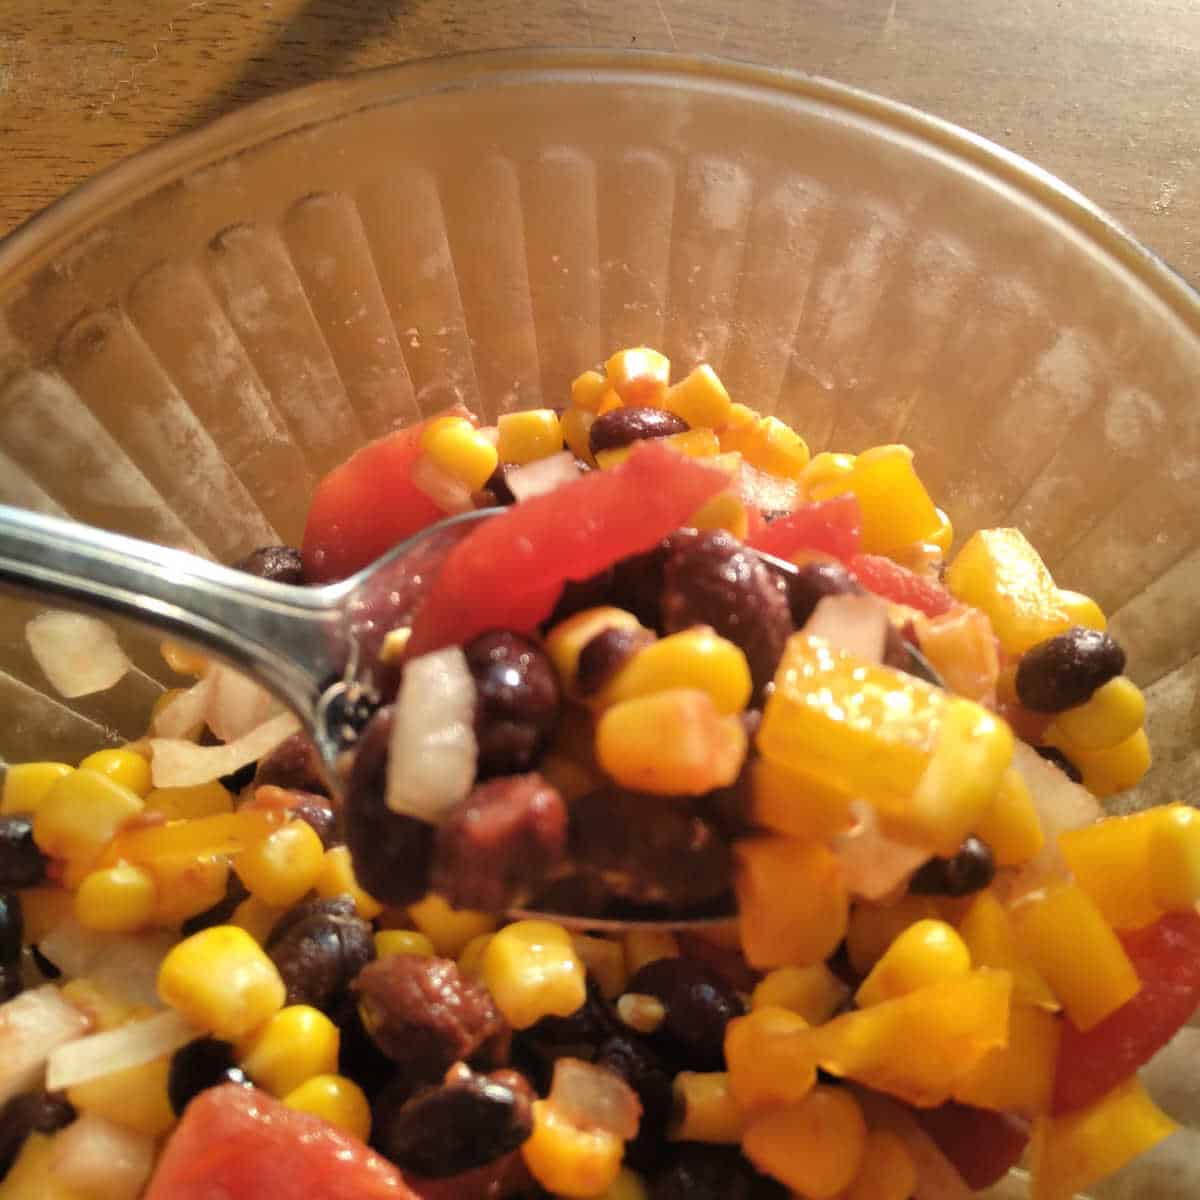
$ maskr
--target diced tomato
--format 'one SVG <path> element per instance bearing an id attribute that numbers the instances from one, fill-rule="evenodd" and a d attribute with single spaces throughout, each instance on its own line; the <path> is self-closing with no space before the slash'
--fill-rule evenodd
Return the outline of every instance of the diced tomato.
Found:
<path id="1" fill-rule="evenodd" d="M 639 443 L 626 460 L 613 470 L 589 472 L 551 492 L 524 501 L 478 526 L 452 549 L 416 616 L 408 646 L 409 657 L 463 642 L 490 628 L 529 632 L 551 613 L 566 581 L 586 579 L 619 560 L 647 550 L 680 526 L 707 500 L 728 486 L 727 475 L 652 440 Z"/>
<path id="2" fill-rule="evenodd" d="M 958 602 L 945 588 L 910 571 L 887 557 L 869 554 L 855 554 L 847 563 L 847 567 L 864 587 L 883 598 L 918 610 L 930 617 L 939 616 L 955 607 Z"/>
<path id="3" fill-rule="evenodd" d="M 755 548 L 785 559 L 801 551 L 816 551 L 844 560 L 858 553 L 861 537 L 861 513 L 857 499 L 850 493 L 827 501 L 806 504 L 789 514 L 766 524 L 762 530 L 748 536 L 748 544 Z"/>
<path id="4" fill-rule="evenodd" d="M 347 577 L 376 559 L 393 546 L 445 515 L 411 480 L 412 468 L 419 454 L 423 424 L 388 434 L 367 444 L 318 482 L 309 508 L 302 548 L 305 576 L 309 582 L 326 582 Z"/>
<path id="5" fill-rule="evenodd" d="M 1052 1111 L 1055 1115 L 1088 1106 L 1146 1063 L 1190 1019 L 1200 1005 L 1200 916 L 1193 912 L 1170 913 L 1144 929 L 1120 934 L 1120 939 L 1143 985 L 1133 998 L 1087 1032 L 1081 1032 L 1068 1020 L 1064 1021 L 1056 1072 Z"/>
<path id="6" fill-rule="evenodd" d="M 143 1200 L 418 1200 L 398 1169 L 357 1140 L 315 1116 L 288 1108 L 262 1091 L 230 1084 L 204 1091 L 192 1101 L 166 1145 Z"/>
<path id="7" fill-rule="evenodd" d="M 1010 1115 L 951 1102 L 932 1109 L 914 1110 L 915 1118 L 972 1190 L 980 1190 L 997 1182 L 1020 1160 L 1029 1138 L 1028 1123 Z"/>

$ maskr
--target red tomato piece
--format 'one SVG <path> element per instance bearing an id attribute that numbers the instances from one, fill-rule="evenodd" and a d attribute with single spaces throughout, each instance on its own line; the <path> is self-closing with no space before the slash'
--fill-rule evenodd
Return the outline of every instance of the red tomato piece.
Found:
<path id="1" fill-rule="evenodd" d="M 143 1200 L 418 1200 L 398 1169 L 355 1138 L 312 1115 L 289 1109 L 262 1091 L 230 1084 L 204 1091 L 191 1102 L 166 1145 Z"/>
<path id="2" fill-rule="evenodd" d="M 1200 916 L 1193 912 L 1170 913 L 1144 929 L 1120 934 L 1121 941 L 1142 982 L 1141 990 L 1128 1002 L 1087 1032 L 1081 1032 L 1068 1020 L 1064 1020 L 1057 1065 L 1052 1110 L 1055 1115 L 1079 1109 L 1094 1102 L 1151 1059 L 1191 1017 L 1200 1005 Z"/>
<path id="3" fill-rule="evenodd" d="M 845 565 L 865 588 L 883 598 L 918 610 L 930 617 L 943 615 L 959 603 L 947 590 L 938 584 L 917 575 L 887 557 L 869 554 L 854 554 Z"/>
<path id="4" fill-rule="evenodd" d="M 973 1192 L 988 1187 L 1002 1179 L 1011 1167 L 1019 1162 L 1029 1138 L 1029 1127 L 1027 1123 L 1011 1115 L 951 1102 L 932 1109 L 913 1110 L 913 1115 Z"/>
<path id="5" fill-rule="evenodd" d="M 861 537 L 861 512 L 857 499 L 848 493 L 826 501 L 806 504 L 787 515 L 776 519 L 748 537 L 748 544 L 755 548 L 785 559 L 801 551 L 816 551 L 844 560 L 858 553 Z"/>
<path id="6" fill-rule="evenodd" d="M 309 582 L 326 582 L 347 577 L 378 558 L 390 548 L 445 515 L 430 498 L 412 484 L 411 473 L 419 452 L 423 424 L 393 432 L 366 444 L 318 483 L 309 508 L 302 548 L 305 576 Z"/>
<path id="7" fill-rule="evenodd" d="M 728 487 L 727 475 L 652 440 L 638 443 L 627 459 L 613 470 L 589 472 L 547 494 L 527 499 L 477 527 L 452 549 L 416 616 L 407 650 L 410 657 L 466 641 L 485 630 L 501 628 L 527 633 L 550 614 L 567 580 L 584 580 L 623 558 L 651 549 L 660 539 L 680 527 L 705 501 Z"/>

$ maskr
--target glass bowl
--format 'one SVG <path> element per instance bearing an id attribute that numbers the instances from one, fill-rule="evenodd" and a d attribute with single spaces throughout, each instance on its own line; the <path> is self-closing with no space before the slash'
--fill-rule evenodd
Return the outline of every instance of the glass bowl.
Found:
<path id="1" fill-rule="evenodd" d="M 298 540 L 313 482 L 364 440 L 460 399 L 486 413 L 564 401 L 571 377 L 621 346 L 644 343 L 668 352 L 678 373 L 710 361 L 735 397 L 794 423 L 815 450 L 905 441 L 961 538 L 982 525 L 1019 524 L 1039 548 L 1059 583 L 1099 600 L 1147 697 L 1156 764 L 1130 804 L 1188 798 L 1200 788 L 1200 408 L 1200 296 L 1082 197 L 1020 158 L 942 121 L 825 80 L 710 60 L 614 51 L 517 51 L 414 63 L 320 84 L 262 102 L 106 171 L 0 242 L 0 499 L 232 560 L 264 542 Z M 138 735 L 165 672 L 154 639 L 122 631 L 138 668 L 110 693 L 69 704 L 46 695 L 21 633 L 30 608 L 4 600 L 0 617 L 0 759 L 76 758 L 102 742 Z M 1112 1184 L 1108 1195 L 1183 1195 L 1170 1164 Z"/>

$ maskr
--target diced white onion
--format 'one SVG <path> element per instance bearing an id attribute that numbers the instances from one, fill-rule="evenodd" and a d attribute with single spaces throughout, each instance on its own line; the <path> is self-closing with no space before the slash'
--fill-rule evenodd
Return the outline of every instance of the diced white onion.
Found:
<path id="1" fill-rule="evenodd" d="M 222 665 L 211 667 L 208 677 L 214 681 L 206 712 L 206 722 L 213 733 L 224 742 L 231 743 L 256 729 L 281 710 L 280 706 L 268 692 L 252 680 L 232 668 Z"/>
<path id="2" fill-rule="evenodd" d="M 854 801 L 851 808 L 857 822 L 853 829 L 832 839 L 832 848 L 842 862 L 846 887 L 851 894 L 871 900 L 878 900 L 890 894 L 930 857 L 930 851 L 891 838 L 881 831 L 874 809 L 865 801 Z"/>
<path id="3" fill-rule="evenodd" d="M 454 514 L 470 510 L 474 507 L 471 490 L 461 481 L 439 466 L 426 455 L 419 455 L 410 472 L 410 482 L 445 513 Z"/>
<path id="4" fill-rule="evenodd" d="M 799 502 L 799 485 L 795 482 L 760 470 L 743 461 L 736 482 L 736 489 L 743 502 L 755 507 L 764 513 L 792 512 Z"/>
<path id="5" fill-rule="evenodd" d="M 820 600 L 803 628 L 805 634 L 821 637 L 837 648 L 872 663 L 880 663 L 883 657 L 888 625 L 887 605 L 874 595 L 843 594 L 826 596 Z"/>
<path id="6" fill-rule="evenodd" d="M 551 1088 L 547 1101 L 565 1120 L 578 1129 L 586 1131 L 601 1130 L 611 1133 L 624 1140 L 630 1140 L 637 1134 L 641 1112 L 640 1102 L 630 1087 L 615 1073 L 579 1059 L 564 1057 L 556 1061 Z"/>
<path id="7" fill-rule="evenodd" d="M 138 1066 L 169 1054 L 200 1035 L 179 1012 L 168 1010 L 105 1032 L 77 1039 L 59 1047 L 50 1054 L 47 1066 L 47 1089 L 52 1090 L 65 1089 L 84 1082 Z"/>
<path id="8" fill-rule="evenodd" d="M 87 1032 L 88 1020 L 81 1012 L 65 1000 L 54 985 L 47 986 L 24 992 L 0 1006 L 0 1105 L 37 1085 L 48 1057 L 59 1047 L 81 1037 Z"/>
<path id="9" fill-rule="evenodd" d="M 461 648 L 452 647 L 416 658 L 406 665 L 394 709 L 389 754 L 386 803 L 391 810 L 435 823 L 470 792 L 479 755 L 474 730 L 476 691 L 474 680 Z"/>
<path id="10" fill-rule="evenodd" d="M 194 733 L 206 721 L 211 694 L 214 688 L 215 678 L 210 671 L 189 688 L 181 692 L 158 712 L 151 725 L 151 731 L 156 736 L 170 738 L 182 738 Z"/>
<path id="11" fill-rule="evenodd" d="M 158 1006 L 156 987 L 158 969 L 175 940 L 169 933 L 109 934 L 84 929 L 72 915 L 51 930 L 39 943 L 39 951 L 69 978 L 87 976 L 115 997 L 128 1003 Z"/>
<path id="12" fill-rule="evenodd" d="M 119 646 L 114 630 L 102 620 L 76 613 L 56 610 L 41 613 L 26 624 L 26 637 L 31 653 L 52 686 L 62 697 L 75 698 L 105 690 L 115 685 L 130 668 L 130 661 Z"/>
<path id="13" fill-rule="evenodd" d="M 581 472 L 573 452 L 564 451 L 519 467 L 506 470 L 504 478 L 517 502 L 550 492 L 562 485 L 578 478 Z"/>
<path id="14" fill-rule="evenodd" d="M 129 1129 L 91 1113 L 84 1113 L 55 1137 L 52 1173 L 55 1180 L 65 1190 L 96 1200 L 137 1200 L 150 1176 L 156 1151 L 156 1142 L 152 1137 Z"/>
<path id="15" fill-rule="evenodd" d="M 213 781 L 259 759 L 300 728 L 300 721 L 292 714 L 285 711 L 235 741 L 217 746 L 203 747 L 189 741 L 158 737 L 149 739 L 152 756 L 152 782 L 155 787 L 180 787 L 193 786 Z"/>

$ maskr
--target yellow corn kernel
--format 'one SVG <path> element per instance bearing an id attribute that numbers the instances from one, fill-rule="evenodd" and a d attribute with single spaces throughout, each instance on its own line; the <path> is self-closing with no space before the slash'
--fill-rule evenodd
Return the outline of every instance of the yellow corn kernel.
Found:
<path id="1" fill-rule="evenodd" d="M 1034 1123 L 1029 1159 L 1032 1175 L 1031 1200 L 1068 1200 L 1129 1163 L 1175 1132 L 1180 1127 L 1155 1105 L 1135 1074 L 1087 1108 L 1051 1118 L 1042 1118 Z"/>
<path id="2" fill-rule="evenodd" d="M 674 689 L 693 689 L 707 693 L 718 713 L 724 715 L 742 712 L 750 700 L 752 689 L 750 669 L 743 650 L 706 626 L 695 626 L 663 638 L 642 647 L 630 656 L 595 697 L 597 705 L 607 706 Z"/>
<path id="3" fill-rule="evenodd" d="M 169 1099 L 168 1084 L 171 1057 L 165 1056 L 145 1064 L 92 1079 L 67 1089 L 67 1098 L 77 1110 L 99 1116 L 150 1137 L 158 1137 L 164 1134 L 175 1124 L 176 1116 Z"/>
<path id="4" fill-rule="evenodd" d="M 94 1032 L 106 1032 L 125 1024 L 136 1017 L 137 1011 L 135 1006 L 117 997 L 88 977 L 78 977 L 63 984 L 60 989 L 61 996 L 79 1010 L 88 1018 L 90 1030 Z"/>
<path id="5" fill-rule="evenodd" d="M 756 1010 L 767 1007 L 780 1008 L 799 1014 L 810 1025 L 821 1024 L 831 1017 L 849 996 L 849 989 L 823 962 L 805 967 L 782 967 L 769 972 L 756 986 L 751 996 L 751 1009 Z"/>
<path id="6" fill-rule="evenodd" d="M 175 673 L 199 678 L 208 670 L 209 659 L 201 652 L 187 645 L 170 640 L 164 640 L 160 646 L 162 657 L 169 668 Z"/>
<path id="7" fill-rule="evenodd" d="M 1021 532 L 1015 529 L 979 530 L 963 545 L 946 572 L 946 585 L 957 598 L 984 611 L 988 615 L 1004 649 L 1010 654 L 1019 655 L 1040 642 L 1064 632 L 1071 624 L 1061 600 L 1061 595 L 1043 561 Z"/>
<path id="8" fill-rule="evenodd" d="M 545 920 L 526 920 L 512 923 L 496 933 L 483 952 L 481 967 L 482 980 L 501 1012 L 515 1029 L 526 1029 L 546 1015 L 567 1016 L 575 1012 L 586 1000 L 585 971 L 568 934 L 560 925 Z"/>
<path id="9" fill-rule="evenodd" d="M 609 387 L 601 397 L 596 412 L 596 416 L 601 416 L 624 406 L 620 396 L 613 388 Z"/>
<path id="10" fill-rule="evenodd" d="M 596 418 L 596 413 L 577 407 L 569 407 L 563 413 L 560 419 L 561 430 L 565 443 L 577 457 L 593 467 L 597 464 L 590 448 L 590 429 Z"/>
<path id="11" fill-rule="evenodd" d="M 1098 604 L 1088 596 L 1069 590 L 1059 589 L 1059 602 L 1067 614 L 1070 625 L 1102 631 L 1107 629 L 1107 621 L 1103 612 Z"/>
<path id="12" fill-rule="evenodd" d="M 233 812 L 234 805 L 231 793 L 216 780 L 207 783 L 188 787 L 160 788 L 151 790 L 145 797 L 147 811 L 161 813 L 168 821 L 200 818 Z"/>
<path id="13" fill-rule="evenodd" d="M 828 499 L 844 491 L 846 481 L 855 467 L 856 455 L 825 451 L 814 456 L 804 471 L 800 480 L 802 493 L 811 501 Z"/>
<path id="14" fill-rule="evenodd" d="M 319 1117 L 346 1133 L 365 1142 L 370 1136 L 371 1112 L 369 1103 L 361 1088 L 349 1078 L 336 1074 L 324 1074 L 310 1078 L 282 1098 L 287 1107 Z"/>
<path id="15" fill-rule="evenodd" d="M 498 449 L 465 418 L 451 416 L 436 419 L 425 426 L 421 436 L 421 448 L 433 463 L 472 490 L 481 489 L 498 466 L 499 458 Z"/>
<path id="16" fill-rule="evenodd" d="M 107 776 L 91 770 L 75 770 L 52 785 L 35 812 L 33 826 L 34 838 L 40 849 L 51 857 L 85 861 L 97 855 L 113 837 L 120 825 L 144 809 L 143 801 L 137 794 Z"/>
<path id="17" fill-rule="evenodd" d="M 734 848 L 736 897 L 743 952 L 750 965 L 759 968 L 811 965 L 826 960 L 846 934 L 849 904 L 842 862 L 825 844 L 776 835 L 741 839 Z"/>
<path id="18" fill-rule="evenodd" d="M 884 1129 L 868 1130 L 858 1173 L 840 1200 L 907 1200 L 914 1192 L 917 1181 L 916 1166 L 905 1142 L 897 1133 Z"/>
<path id="19" fill-rule="evenodd" d="M 1014 1003 L 1010 1011 L 1007 1044 L 989 1051 L 954 1085 L 953 1096 L 959 1102 L 996 1111 L 1017 1113 L 1031 1117 L 1048 1112 L 1051 1101 L 1062 1023 L 1055 1014 L 1026 1004 Z"/>
<path id="20" fill-rule="evenodd" d="M 525 1164 L 536 1181 L 555 1195 L 570 1198 L 597 1197 L 613 1186 L 619 1174 L 625 1144 L 616 1134 L 601 1128 L 584 1129 L 575 1125 L 546 1100 L 536 1100 L 532 1106 L 533 1128 L 529 1137 L 520 1147 Z"/>
<path id="21" fill-rule="evenodd" d="M 746 1157 L 759 1169 L 810 1200 L 829 1200 L 842 1192 L 858 1174 L 866 1152 L 867 1128 L 862 1112 L 852 1095 L 844 1088 L 817 1086 L 803 1099 L 757 1115 L 749 1122 L 742 1145 Z"/>
<path id="22" fill-rule="evenodd" d="M 626 966 L 625 951 L 621 942 L 615 939 L 583 934 L 572 934 L 572 943 L 587 972 L 594 978 L 603 996 L 610 1000 L 616 999 L 625 989 L 629 976 Z"/>
<path id="23" fill-rule="evenodd" d="M 327 849 L 322 856 L 320 870 L 313 885 L 319 896 L 324 899 L 333 899 L 340 895 L 348 895 L 354 900 L 357 915 L 366 920 L 371 920 L 383 911 L 383 905 L 361 888 L 354 873 L 349 847 L 342 845 Z"/>
<path id="24" fill-rule="evenodd" d="M 373 935 L 377 958 L 382 958 L 391 955 L 403 954 L 429 958 L 435 954 L 433 944 L 426 935 L 414 930 L 381 930 Z"/>
<path id="25" fill-rule="evenodd" d="M 409 914 L 416 927 L 429 938 L 436 954 L 446 957 L 457 957 L 471 940 L 477 936 L 494 931 L 499 923 L 495 915 L 466 909 L 455 910 L 440 896 L 432 893 L 409 908 Z"/>
<path id="26" fill-rule="evenodd" d="M 699 530 L 723 530 L 742 541 L 747 538 L 749 530 L 749 519 L 746 506 L 735 491 L 729 490 L 718 494 L 701 506 L 688 521 L 688 525 Z"/>
<path id="27" fill-rule="evenodd" d="M 1029 958 L 1050 987 L 1078 1029 L 1088 1031 L 1140 991 L 1140 981 L 1122 945 L 1093 901 L 1077 884 L 1060 882 L 1022 898 L 1012 909 L 1013 926 Z"/>
<path id="28" fill-rule="evenodd" d="M 1200 902 L 1200 811 L 1186 805 L 1172 805 L 1163 811 L 1151 834 L 1147 850 L 1152 893 L 1155 903 L 1165 911 L 1187 910 Z"/>
<path id="29" fill-rule="evenodd" d="M 1110 749 L 1134 735 L 1142 727 L 1147 705 L 1142 691 L 1126 676 L 1118 676 L 1097 689 L 1085 703 L 1058 714 L 1046 732 L 1046 742 L 1064 749 L 1068 746 L 1075 750 L 1096 751 Z"/>
<path id="30" fill-rule="evenodd" d="M 1035 1005 L 1048 1011 L 1057 1011 L 1060 1006 L 1049 986 L 1025 955 L 1018 941 L 1008 912 L 989 890 L 977 895 L 959 923 L 958 931 L 970 954 L 972 963 L 977 967 L 987 967 L 1006 971 L 1012 976 L 1014 999 L 1026 1005 Z"/>
<path id="31" fill-rule="evenodd" d="M 596 723 L 595 755 L 602 769 L 625 788 L 663 795 L 700 795 L 735 782 L 747 754 L 747 735 L 737 715 L 721 715 L 707 692 L 677 687 L 624 701 L 607 709 Z M 664 729 L 672 731 L 669 739 L 663 736 Z"/>
<path id="32" fill-rule="evenodd" d="M 130 864 L 120 864 L 110 868 L 89 872 L 81 882 L 75 896 L 75 913 L 80 924 L 86 928 L 103 932 L 130 933 L 146 927 L 155 915 L 157 889 L 154 877 L 143 868 Z"/>
<path id="33" fill-rule="evenodd" d="M 720 433 L 741 429 L 747 426 L 752 425 L 759 419 L 760 415 L 757 411 L 742 403 L 736 402 L 731 405 L 726 419 L 718 431 Z"/>
<path id="34" fill-rule="evenodd" d="M 594 370 L 586 370 L 572 381 L 570 389 L 570 401 L 573 406 L 586 411 L 595 412 L 610 384 L 602 373 Z"/>
<path id="35" fill-rule="evenodd" d="M 665 930 L 643 929 L 633 928 L 626 933 L 624 939 L 624 954 L 627 970 L 630 977 L 636 974 L 646 964 L 665 958 L 676 958 L 681 956 L 679 945 L 674 935 Z"/>
<path id="36" fill-rule="evenodd" d="M 971 967 L 970 954 L 962 939 L 953 927 L 940 920 L 925 919 L 912 925 L 895 939 L 860 986 L 855 997 L 860 1009 L 896 998 L 938 981 L 966 975 Z"/>
<path id="37" fill-rule="evenodd" d="M 43 886 L 23 889 L 19 893 L 24 930 L 24 940 L 31 945 L 35 945 L 65 920 L 73 914 L 74 900 L 72 893 L 61 887 Z"/>
<path id="38" fill-rule="evenodd" d="M 688 457 L 697 457 L 708 458 L 718 456 L 720 449 L 720 444 L 715 434 L 710 429 L 698 428 L 670 435 L 657 439 L 660 443 Z M 624 463 L 638 443 L 597 451 L 595 456 L 597 464 L 602 470 L 610 470 Z"/>
<path id="39" fill-rule="evenodd" d="M 324 868 L 325 849 L 318 834 L 306 821 L 294 819 L 269 834 L 262 840 L 246 848 L 236 859 L 235 870 L 249 892 L 275 907 L 289 907 L 299 901 L 316 883 Z"/>
<path id="40" fill-rule="evenodd" d="M 483 955 L 495 934 L 490 932 L 477 935 L 469 941 L 458 956 L 457 963 L 460 971 L 463 975 L 475 980 L 481 979 Z"/>
<path id="41" fill-rule="evenodd" d="M 737 1104 L 745 1114 L 780 1104 L 795 1102 L 807 1095 L 816 1082 L 816 1060 L 806 1035 L 810 1026 L 799 1014 L 780 1008 L 766 1006 L 755 1009 L 748 1015 L 731 1020 L 726 1027 L 724 1047 L 729 1089 Z"/>
<path id="42" fill-rule="evenodd" d="M 750 765 L 752 819 L 754 824 L 768 830 L 816 840 L 822 840 L 850 829 L 856 823 L 851 808 L 853 797 L 848 793 L 797 775 L 770 759 L 757 757 Z"/>
<path id="43" fill-rule="evenodd" d="M 499 415 L 498 421 L 499 438 L 498 445 L 499 458 L 502 462 L 523 465 L 559 452 L 563 446 L 563 438 L 559 416 L 551 409 L 536 409 Z"/>
<path id="44" fill-rule="evenodd" d="M 622 1167 L 612 1184 L 604 1191 L 600 1195 L 596 1200 L 649 1200 L 649 1195 L 644 1182 L 640 1176 L 628 1168 Z"/>
<path id="45" fill-rule="evenodd" d="M 630 406 L 663 407 L 668 388 L 670 369 L 670 360 L 659 352 L 646 347 L 635 347 L 616 352 L 605 363 L 605 373 L 609 386 L 616 390 L 623 403 Z"/>
<path id="46" fill-rule="evenodd" d="M 151 789 L 151 777 L 150 764 L 144 756 L 127 748 L 110 748 L 97 751 L 85 757 L 79 764 L 80 768 L 94 770 L 108 777 L 141 797 L 145 798 Z"/>
<path id="47" fill-rule="evenodd" d="M 280 1009 L 260 1027 L 238 1043 L 236 1051 L 239 1064 L 255 1083 L 282 1099 L 312 1077 L 336 1073 L 340 1043 L 340 1029 L 323 1013 L 308 1005 L 294 1004 Z"/>
<path id="48" fill-rule="evenodd" d="M 56 783 L 73 772 L 74 768 L 64 763 L 44 761 L 10 764 L 5 770 L 3 786 L 0 796 L 0 814 L 33 814 Z"/>
<path id="49" fill-rule="evenodd" d="M 681 1071 L 673 1079 L 673 1105 L 674 1117 L 670 1134 L 672 1140 L 721 1144 L 738 1144 L 746 1127 L 742 1111 L 729 1090 L 729 1075 L 725 1072 L 701 1072 Z"/>
<path id="50" fill-rule="evenodd" d="M 274 964 L 245 929 L 227 925 L 207 928 L 176 944 L 164 959 L 158 974 L 158 993 L 163 1002 L 183 1014 L 196 1026 L 226 1040 L 236 1040 L 264 1023 L 285 1005 L 286 988 Z"/>
<path id="51" fill-rule="evenodd" d="M 584 610 L 556 624 L 545 636 L 545 649 L 554 664 L 563 687 L 570 692 L 574 692 L 578 671 L 578 658 L 583 649 L 592 638 L 608 630 L 619 630 L 654 637 L 652 631 L 646 629 L 631 612 L 611 606 L 601 606 Z"/>
<path id="52" fill-rule="evenodd" d="M 1130 737 L 1111 748 L 1097 751 L 1089 751 L 1073 745 L 1070 750 L 1061 747 L 1082 774 L 1084 786 L 1096 796 L 1102 799 L 1134 787 L 1144 776 L 1151 764 L 1151 752 L 1145 729 L 1139 729 Z"/>
<path id="53" fill-rule="evenodd" d="M 990 846 L 996 865 L 1003 867 L 1020 865 L 1030 861 L 1042 850 L 1045 840 L 1039 817 L 1028 788 L 1019 772 L 1011 767 L 1004 775 L 995 796 L 975 822 L 975 834 Z"/>
<path id="54" fill-rule="evenodd" d="M 800 480 L 810 460 L 808 445 L 791 427 L 775 416 L 758 417 L 754 422 L 734 427 L 726 426 L 719 435 L 721 450 L 740 452 L 748 464 L 771 475 L 791 480 Z"/>
<path id="55" fill-rule="evenodd" d="M 868 663 L 808 634 L 798 633 L 789 638 L 775 677 L 775 690 L 766 705 L 756 743 L 765 757 L 816 783 L 856 795 L 873 803 L 882 816 L 943 855 L 953 855 L 991 800 L 1012 760 L 1013 736 L 1007 725 L 981 706 L 888 667 Z"/>
<path id="56" fill-rule="evenodd" d="M 846 935 L 847 950 L 851 965 L 857 974 L 865 977 L 894 941 L 906 928 L 920 920 L 941 917 L 936 900 L 929 896 L 908 893 L 891 904 L 874 903 L 861 900 L 855 903 L 848 920 Z"/>
<path id="57" fill-rule="evenodd" d="M 155 879 L 157 899 L 154 914 L 154 924 L 168 928 L 177 928 L 185 921 L 211 908 L 226 896 L 230 869 L 227 861 L 222 855 L 196 858 L 170 858 L 157 860 L 145 867 Z"/>
<path id="58" fill-rule="evenodd" d="M 663 407 L 683 419 L 691 427 L 705 427 L 716 430 L 727 423 L 733 405 L 728 393 L 715 371 L 706 363 L 693 369 L 685 378 L 668 389 Z"/>

